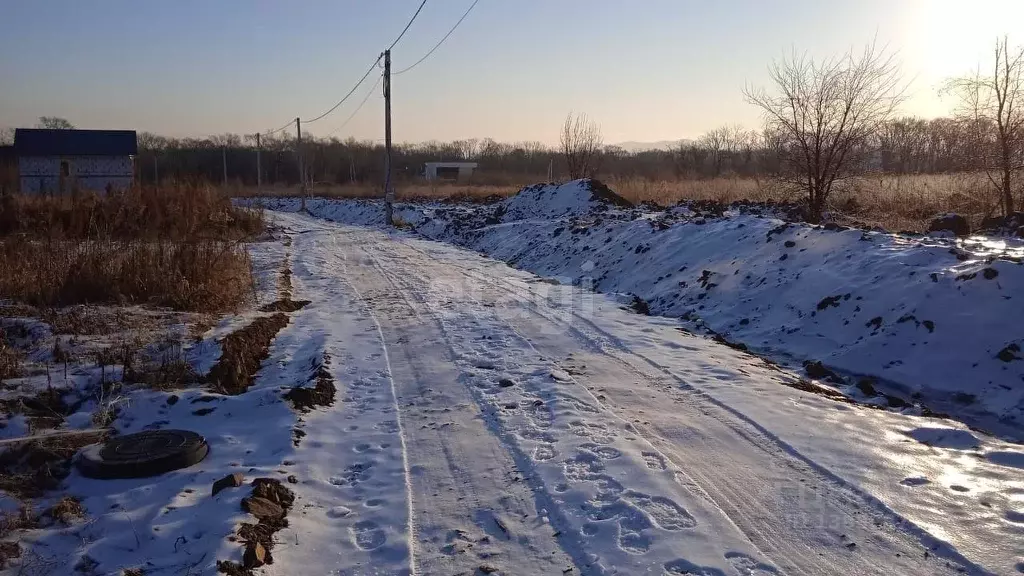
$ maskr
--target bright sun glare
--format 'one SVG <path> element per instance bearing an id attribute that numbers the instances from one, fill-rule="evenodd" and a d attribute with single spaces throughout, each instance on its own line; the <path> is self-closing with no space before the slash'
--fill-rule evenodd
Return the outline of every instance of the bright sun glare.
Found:
<path id="1" fill-rule="evenodd" d="M 980 60 L 989 58 L 996 37 L 1007 35 L 1019 42 L 1024 31 L 1024 0 L 920 0 L 909 26 L 919 31 L 923 50 L 922 58 L 926 74 L 944 76 L 962 74 L 978 66 Z"/>

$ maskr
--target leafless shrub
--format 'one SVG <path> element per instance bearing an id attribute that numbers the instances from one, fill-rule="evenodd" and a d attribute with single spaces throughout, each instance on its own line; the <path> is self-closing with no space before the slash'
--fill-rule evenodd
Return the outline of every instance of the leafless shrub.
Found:
<path id="1" fill-rule="evenodd" d="M 996 40 L 994 52 L 994 64 L 991 75 L 983 74 L 980 68 L 971 76 L 951 80 L 945 88 L 959 97 L 958 119 L 978 133 L 978 144 L 975 148 L 977 163 L 986 173 L 992 185 L 998 191 L 1003 212 L 1008 215 L 1015 210 L 1014 193 L 1023 186 L 1021 175 L 1024 170 L 1024 47 L 1011 48 L 1007 37 Z"/>
<path id="2" fill-rule="evenodd" d="M 766 130 L 780 141 L 781 165 L 780 177 L 782 181 L 803 191 L 807 199 L 809 220 L 818 221 L 837 182 L 858 174 L 864 170 L 869 140 L 890 117 L 903 98 L 905 88 L 895 57 L 871 44 L 859 55 L 851 51 L 842 57 L 816 61 L 806 56 L 794 55 L 772 64 L 769 69 L 773 90 L 747 87 L 744 91 L 747 101 L 761 109 L 766 118 Z"/>
<path id="3" fill-rule="evenodd" d="M 592 121 L 584 114 L 574 115 L 570 112 L 564 122 L 560 136 L 561 150 L 567 165 L 568 171 L 571 179 L 594 177 L 598 171 L 603 140 L 600 128 L 596 122 Z"/>

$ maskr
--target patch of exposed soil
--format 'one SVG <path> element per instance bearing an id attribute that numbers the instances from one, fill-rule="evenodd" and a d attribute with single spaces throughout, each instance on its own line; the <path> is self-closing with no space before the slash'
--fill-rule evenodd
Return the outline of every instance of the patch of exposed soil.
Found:
<path id="1" fill-rule="evenodd" d="M 336 386 L 333 378 L 327 369 L 330 364 L 330 358 L 325 352 L 322 362 L 311 377 L 309 381 L 315 381 L 315 386 L 294 387 L 284 394 L 285 399 L 291 402 L 296 409 L 303 412 L 307 412 L 318 407 L 327 407 L 334 404 L 336 392 Z"/>
<path id="2" fill-rule="evenodd" d="M 222 342 L 222 356 L 207 375 L 207 382 L 218 392 L 231 395 L 243 394 L 251 385 L 262 361 L 268 357 L 270 345 L 277 333 L 289 323 L 289 318 L 286 314 L 279 312 L 272 315 L 258 318 L 248 325 L 226 336 Z"/>
<path id="3" fill-rule="evenodd" d="M 634 208 L 633 203 L 614 192 L 604 183 L 596 179 L 589 179 L 587 182 L 588 187 L 592 194 L 592 200 L 604 202 L 616 206 L 624 208 Z"/>
<path id="4" fill-rule="evenodd" d="M 68 404 L 65 400 L 65 396 L 73 391 L 67 388 L 47 388 L 34 396 L 0 400 L 0 410 L 9 414 L 24 414 L 28 420 L 31 432 L 54 428 L 60 425 L 67 416 L 75 412 L 79 406 Z"/>
<path id="5" fill-rule="evenodd" d="M 272 550 L 275 544 L 273 536 L 276 532 L 288 526 L 286 516 L 294 503 L 295 494 L 278 480 L 270 478 L 255 478 L 252 483 L 253 488 L 250 495 L 242 500 L 243 509 L 257 517 L 258 523 L 243 522 L 236 532 L 238 538 L 246 545 L 242 563 L 231 561 L 217 561 L 218 572 L 232 576 L 251 576 L 255 574 L 253 570 L 267 564 L 273 564 Z"/>
<path id="6" fill-rule="evenodd" d="M 303 308 L 312 302 L 308 300 L 293 300 L 285 298 L 287 299 L 280 299 L 274 302 L 265 305 L 260 308 L 260 311 L 265 312 L 294 312 Z"/>
<path id="7" fill-rule="evenodd" d="M 67 477 L 71 470 L 72 458 L 77 451 L 84 446 L 101 441 L 106 437 L 106 432 L 97 432 L 71 435 L 55 435 L 51 437 L 18 443 L 10 446 L 0 455 L 0 489 L 20 498 L 31 498 L 40 496 L 48 490 L 57 488 L 62 480 Z"/>

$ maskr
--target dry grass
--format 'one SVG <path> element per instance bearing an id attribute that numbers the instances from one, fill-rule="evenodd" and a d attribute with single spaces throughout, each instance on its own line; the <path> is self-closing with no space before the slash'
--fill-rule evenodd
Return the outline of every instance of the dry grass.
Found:
<path id="1" fill-rule="evenodd" d="M 105 432 L 98 433 L 59 435 L 20 443 L 7 447 L 0 456 L 0 489 L 18 498 L 25 500 L 43 495 L 47 491 L 58 487 L 60 483 L 71 471 L 71 459 L 78 450 L 84 446 L 101 441 L 107 436 Z"/>
<path id="2" fill-rule="evenodd" d="M 955 174 L 873 175 L 845 183 L 832 195 L 829 210 L 841 220 L 881 227 L 890 230 L 924 231 L 935 213 L 955 212 L 965 215 L 975 224 L 995 210 L 998 201 L 983 173 L 956 173 Z M 706 200 L 727 203 L 744 200 L 763 202 L 792 202 L 800 200 L 801 195 L 769 179 L 728 177 L 680 180 L 654 180 L 610 175 L 601 179 L 615 192 L 634 203 L 651 202 L 665 206 L 684 200 Z M 514 195 L 521 187 L 517 185 L 500 186 L 447 183 L 432 184 L 400 184 L 396 191 L 397 198 L 407 200 L 422 200 L 483 201 Z M 380 188 L 365 186 L 328 186 L 314 188 L 314 195 L 338 198 L 380 198 Z M 263 189 L 263 196 L 297 196 L 298 189 Z M 235 191 L 240 195 L 257 195 L 253 189 Z M 523 180 L 523 186 L 535 183 Z"/>
<path id="3" fill-rule="evenodd" d="M 141 188 L 102 197 L 93 194 L 69 197 L 10 196 L 0 199 L 0 296 L 36 306 L 61 306 L 84 303 L 146 304 L 190 311 L 214 312 L 234 309 L 247 299 L 253 286 L 251 264 L 241 242 L 258 234 L 265 228 L 261 210 L 232 207 L 229 197 L 209 188 L 176 186 L 163 188 Z"/>
<path id="4" fill-rule="evenodd" d="M 0 296 L 36 306 L 62 306 L 87 303 L 146 304 L 190 311 L 211 312 L 234 309 L 251 295 L 252 285 L 251 264 L 244 248 L 238 244 L 214 241 L 187 242 L 39 240 L 11 238 L 0 243 Z"/>
<path id="5" fill-rule="evenodd" d="M 34 195 L 13 195 L 0 198 L 0 236 L 24 235 L 35 238 L 147 240 L 166 240 L 193 241 L 206 239 L 223 241 L 247 239 L 262 232 L 264 225 L 262 211 L 232 206 L 229 196 L 209 187 L 176 185 L 165 187 L 144 187 L 105 196 L 90 194 L 51 197 Z"/>
<path id="6" fill-rule="evenodd" d="M 396 189 L 396 198 L 404 201 L 423 200 L 437 200 L 478 202 L 488 199 L 495 199 L 513 195 L 526 185 L 535 183 L 524 181 L 523 185 L 487 185 L 450 183 L 430 184 L 397 184 Z M 313 187 L 311 194 L 320 197 L 350 199 L 383 198 L 383 191 L 379 186 L 359 185 L 318 185 Z M 232 194 L 239 197 L 293 197 L 301 195 L 298 187 L 281 187 L 257 189 L 250 187 L 232 189 Z"/>
<path id="7" fill-rule="evenodd" d="M 21 353 L 8 343 L 6 333 L 3 327 L 0 327 L 0 382 L 6 379 L 20 376 L 20 365 Z"/>

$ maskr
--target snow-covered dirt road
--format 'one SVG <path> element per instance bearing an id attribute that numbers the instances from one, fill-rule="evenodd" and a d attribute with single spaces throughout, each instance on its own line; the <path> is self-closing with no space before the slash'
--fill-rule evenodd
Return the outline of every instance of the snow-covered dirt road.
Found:
<path id="1" fill-rule="evenodd" d="M 682 331 L 675 320 L 634 315 L 613 298 L 555 284 L 462 249 L 401 234 L 335 224 L 296 214 L 272 215 L 291 238 L 294 297 L 311 301 L 273 345 L 276 350 L 312 347 L 329 358 L 340 401 L 303 418 L 304 439 L 294 452 L 296 511 L 280 534 L 268 574 L 898 574 L 1009 573 L 1024 571 L 1024 456 L 1020 447 L 988 438 L 952 423 L 850 405 L 787 386 L 794 378 L 754 357 Z"/>

